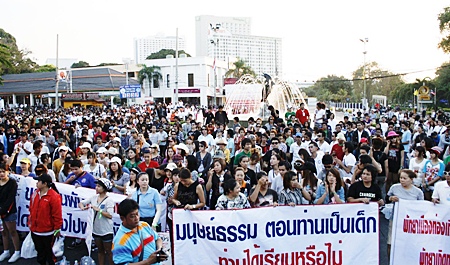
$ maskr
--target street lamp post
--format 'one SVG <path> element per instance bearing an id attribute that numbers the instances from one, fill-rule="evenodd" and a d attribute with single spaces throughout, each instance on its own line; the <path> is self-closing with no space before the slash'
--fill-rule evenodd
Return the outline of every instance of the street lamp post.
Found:
<path id="1" fill-rule="evenodd" d="M 364 89 L 363 105 L 364 109 L 367 109 L 368 105 L 368 103 L 366 91 L 366 53 L 367 55 L 366 46 L 367 41 L 368 43 L 368 38 L 364 38 L 366 39 L 360 39 L 361 43 L 362 41 L 364 45 L 364 49 L 363 53 L 364 57 L 363 74 L 363 91 Z"/>
<path id="2" fill-rule="evenodd" d="M 213 64 L 214 78 L 214 100 L 213 107 L 216 103 L 217 105 L 217 97 L 216 93 L 217 85 L 216 63 L 216 58 L 218 54 L 219 37 L 215 38 L 216 36 L 216 34 L 213 34 L 213 36 L 210 41 L 214 46 L 213 49 L 214 60 Z M 211 25 L 211 30 L 215 33 L 219 30 L 221 26 L 220 24 L 216 24 L 215 26 Z"/>

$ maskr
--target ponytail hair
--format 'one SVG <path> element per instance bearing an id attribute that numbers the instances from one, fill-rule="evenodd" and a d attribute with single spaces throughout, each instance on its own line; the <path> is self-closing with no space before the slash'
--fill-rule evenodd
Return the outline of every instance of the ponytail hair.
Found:
<path id="1" fill-rule="evenodd" d="M 56 187 L 55 183 L 53 181 L 49 186 L 49 188 L 53 189 L 56 193 L 60 194 L 60 193 Z"/>

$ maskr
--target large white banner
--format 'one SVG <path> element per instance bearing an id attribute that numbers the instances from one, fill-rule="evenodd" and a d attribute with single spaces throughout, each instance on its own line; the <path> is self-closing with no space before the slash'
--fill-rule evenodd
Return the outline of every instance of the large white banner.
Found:
<path id="1" fill-rule="evenodd" d="M 56 187 L 60 193 L 62 201 L 63 219 L 63 224 L 61 230 L 61 234 L 64 236 L 82 238 L 86 238 L 88 234 L 91 234 L 91 228 L 87 226 L 92 222 L 89 222 L 89 214 L 93 214 L 89 211 L 83 211 L 78 208 L 78 204 L 81 200 L 92 197 L 96 194 L 95 190 L 81 187 L 75 189 L 75 186 L 61 183 L 56 183 Z M 36 188 L 36 183 L 37 181 L 32 178 L 15 175 L 12 177 L 17 178 L 18 186 L 18 190 L 16 200 L 18 217 L 17 226 L 17 230 L 22 231 L 29 231 L 27 223 L 28 222 L 30 199 Z M 114 229 L 114 235 L 119 228 L 121 223 L 119 215 L 117 213 L 117 206 L 127 196 L 119 194 L 109 193 L 108 196 L 112 198 L 115 204 L 115 210 L 113 215 Z"/>
<path id="2" fill-rule="evenodd" d="M 356 264 L 375 265 L 379 264 L 378 235 L 379 224 L 378 217 L 378 206 L 375 202 L 370 204 L 350 204 L 319 206 L 291 206 L 270 207 L 242 210 L 210 211 L 187 211 L 180 209 L 174 210 L 174 241 L 175 265 L 204 264 L 232 265 L 289 264 L 308 265 L 317 264 Z"/>
<path id="3" fill-rule="evenodd" d="M 426 201 L 413 201 L 401 200 L 394 206 L 394 217 L 392 231 L 392 242 L 390 264 L 409 264 L 407 265 L 418 264 L 422 265 L 431 264 L 450 264 L 450 208 L 445 205 L 433 205 L 433 203 Z"/>

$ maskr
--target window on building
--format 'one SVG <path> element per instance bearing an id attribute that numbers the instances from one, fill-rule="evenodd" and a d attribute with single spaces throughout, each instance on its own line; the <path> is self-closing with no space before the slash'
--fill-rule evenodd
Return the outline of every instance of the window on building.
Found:
<path id="1" fill-rule="evenodd" d="M 166 76 L 167 88 L 170 88 L 170 74 L 167 74 Z"/>
<path id="2" fill-rule="evenodd" d="M 194 75 L 195 74 L 192 73 L 188 74 L 188 87 L 194 87 Z"/>
<path id="3" fill-rule="evenodd" d="M 153 88 L 159 88 L 160 87 L 159 82 L 159 78 L 157 77 L 153 77 Z"/>

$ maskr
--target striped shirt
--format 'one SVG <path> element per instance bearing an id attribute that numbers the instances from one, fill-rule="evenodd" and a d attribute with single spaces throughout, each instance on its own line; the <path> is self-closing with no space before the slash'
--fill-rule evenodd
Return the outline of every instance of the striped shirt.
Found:
<path id="1" fill-rule="evenodd" d="M 282 205 L 287 205 L 292 202 L 296 204 L 294 205 L 299 205 L 303 204 L 302 201 L 302 196 L 303 198 L 302 191 L 303 190 L 296 188 L 292 189 L 294 190 L 287 189 L 283 189 L 280 193 L 279 200 L 279 204 Z"/>
<path id="2" fill-rule="evenodd" d="M 125 265 L 130 263 L 134 263 L 138 262 L 141 254 L 142 249 L 141 238 L 141 232 L 144 243 L 144 251 L 143 260 L 147 259 L 152 253 L 156 251 L 156 241 L 158 238 L 158 234 L 152 229 L 148 223 L 144 222 L 140 222 L 138 227 L 131 230 L 121 225 L 114 238 L 112 248 L 113 260 L 116 265 Z M 153 264 L 159 264 L 158 262 Z"/>

